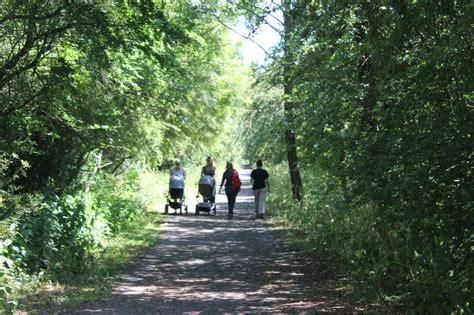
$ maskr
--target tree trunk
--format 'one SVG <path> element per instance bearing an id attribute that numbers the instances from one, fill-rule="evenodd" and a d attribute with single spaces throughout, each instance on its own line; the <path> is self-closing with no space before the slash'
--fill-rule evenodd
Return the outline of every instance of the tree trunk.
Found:
<path id="1" fill-rule="evenodd" d="M 365 94 L 361 100 L 361 103 L 363 110 L 362 124 L 369 127 L 370 132 L 376 130 L 377 126 L 377 120 L 375 110 L 377 100 L 376 89 L 376 80 L 374 74 L 374 65 L 373 58 L 370 53 L 363 53 L 358 64 L 359 83 L 366 87 L 365 90 Z M 361 7 L 362 15 L 364 18 L 364 23 L 360 25 L 359 34 L 359 41 L 362 43 L 367 40 L 376 36 L 377 32 L 377 21 L 374 20 L 374 13 L 373 5 L 369 2 L 362 2 Z"/>
<path id="2" fill-rule="evenodd" d="M 290 40 L 293 29 L 293 20 L 291 14 L 291 0 L 284 0 L 283 5 L 284 29 L 284 67 L 283 71 L 284 75 L 284 107 L 287 125 L 286 126 L 285 137 L 287 148 L 287 155 L 293 198 L 300 201 L 302 197 L 302 183 L 298 166 L 298 162 L 294 118 L 294 104 L 291 99 L 293 84 L 291 74 L 291 68 L 294 62 L 293 54 Z"/>

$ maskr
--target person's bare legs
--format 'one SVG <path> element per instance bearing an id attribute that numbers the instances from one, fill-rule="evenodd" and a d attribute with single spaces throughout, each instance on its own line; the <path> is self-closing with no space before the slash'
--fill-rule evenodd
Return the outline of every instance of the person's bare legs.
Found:
<path id="1" fill-rule="evenodd" d="M 253 190 L 254 195 L 255 199 L 255 214 L 257 218 L 259 214 L 259 202 L 260 190 Z"/>
<path id="2" fill-rule="evenodd" d="M 259 190 L 258 207 L 259 207 L 258 212 L 261 217 L 264 218 L 265 214 L 265 203 L 267 195 L 267 189 L 265 188 L 263 188 Z"/>

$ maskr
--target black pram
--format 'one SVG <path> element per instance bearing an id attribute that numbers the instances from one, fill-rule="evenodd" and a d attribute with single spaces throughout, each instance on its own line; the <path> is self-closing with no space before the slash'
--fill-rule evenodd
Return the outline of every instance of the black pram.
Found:
<path id="1" fill-rule="evenodd" d="M 199 215 L 199 212 L 207 212 L 209 216 L 212 210 L 215 216 L 216 214 L 215 191 L 215 181 L 213 177 L 205 175 L 206 176 L 202 176 L 199 182 L 199 193 L 197 196 L 196 215 Z M 202 202 L 200 202 L 199 198 L 199 194 L 202 196 Z"/>
<path id="2" fill-rule="evenodd" d="M 188 211 L 188 207 L 185 203 L 184 188 L 184 178 L 177 176 L 171 176 L 169 184 L 169 192 L 167 195 L 167 202 L 165 206 L 165 214 L 168 214 L 170 208 L 175 209 L 175 214 L 177 211 L 178 208 L 181 215 L 182 213 L 183 206 L 184 208 L 186 215 Z"/>

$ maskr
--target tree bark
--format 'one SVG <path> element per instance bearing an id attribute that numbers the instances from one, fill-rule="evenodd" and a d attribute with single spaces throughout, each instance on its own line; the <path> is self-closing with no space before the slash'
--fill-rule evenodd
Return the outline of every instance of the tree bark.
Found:
<path id="1" fill-rule="evenodd" d="M 360 57 L 359 66 L 358 64 L 359 83 L 365 87 L 365 94 L 361 101 L 361 103 L 363 110 L 363 119 L 362 124 L 369 127 L 369 131 L 375 131 L 377 128 L 377 119 L 375 109 L 377 101 L 376 88 L 376 79 L 374 73 L 374 65 L 373 56 L 369 53 L 365 53 Z M 361 7 L 362 15 L 365 21 L 360 27 L 359 32 L 359 41 L 362 43 L 377 36 L 377 28 L 378 26 L 374 16 L 375 14 L 374 5 L 369 2 L 362 2 Z"/>
<path id="2" fill-rule="evenodd" d="M 291 15 L 291 0 L 284 0 L 283 5 L 284 33 L 284 67 L 283 71 L 284 79 L 284 107 L 287 125 L 286 123 L 285 137 L 287 148 L 287 155 L 291 184 L 292 192 L 294 200 L 301 200 L 302 196 L 302 183 L 299 170 L 298 163 L 295 129 L 294 109 L 295 105 L 291 98 L 293 90 L 293 83 L 291 74 L 292 66 L 294 63 L 294 56 L 291 45 L 291 36 L 294 29 L 293 19 Z"/>

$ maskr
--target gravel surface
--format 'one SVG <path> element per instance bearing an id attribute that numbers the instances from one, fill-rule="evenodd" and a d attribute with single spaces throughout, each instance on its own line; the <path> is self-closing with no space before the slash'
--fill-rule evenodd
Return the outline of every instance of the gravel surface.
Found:
<path id="1" fill-rule="evenodd" d="M 227 208 L 225 195 L 219 195 L 217 216 L 202 214 L 196 217 L 193 210 L 187 215 L 171 215 L 167 217 L 165 231 L 154 248 L 128 268 L 117 280 L 113 287 L 112 294 L 101 300 L 85 304 L 66 314 L 224 314 L 300 313 L 311 314 L 323 312 L 338 313 L 356 311 L 349 301 L 346 290 L 340 287 L 334 265 L 323 257 L 315 257 L 296 252 L 271 228 L 271 220 L 255 220 L 253 197 L 249 181 L 250 170 L 242 170 L 241 177 L 243 186 L 238 198 L 233 220 L 227 220 Z M 190 204 L 190 209 L 194 210 L 194 205 Z"/>

